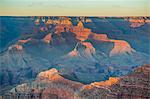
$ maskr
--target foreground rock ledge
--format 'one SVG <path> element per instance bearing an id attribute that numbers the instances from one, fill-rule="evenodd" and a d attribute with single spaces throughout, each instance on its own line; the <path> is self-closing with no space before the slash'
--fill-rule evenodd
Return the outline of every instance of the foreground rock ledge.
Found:
<path id="1" fill-rule="evenodd" d="M 148 64 L 137 68 L 134 72 L 126 76 L 121 77 L 117 78 L 109 78 L 109 80 L 101 82 L 94 82 L 90 84 L 86 85 L 79 83 L 80 82 L 71 81 L 62 77 L 56 69 L 51 69 L 47 71 L 42 72 L 37 76 L 36 80 L 30 83 L 25 83 L 14 88 L 9 93 L 2 97 L 9 99 L 16 99 L 19 97 L 26 99 L 32 99 L 30 98 L 39 99 L 149 99 L 150 97 L 150 64 Z"/>

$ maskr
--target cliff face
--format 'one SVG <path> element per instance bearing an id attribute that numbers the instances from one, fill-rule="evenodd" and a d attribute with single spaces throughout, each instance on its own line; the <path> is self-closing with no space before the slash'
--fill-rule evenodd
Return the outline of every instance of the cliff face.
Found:
<path id="1" fill-rule="evenodd" d="M 110 56 L 114 56 L 115 55 L 128 53 L 129 54 L 133 54 L 131 53 L 136 51 L 132 48 L 131 47 L 129 43 L 125 41 L 121 40 L 111 40 L 109 41 L 114 42 L 114 48 L 111 50 L 110 55 Z"/>
<path id="2" fill-rule="evenodd" d="M 92 84 L 84 87 L 89 89 L 92 88 L 92 91 L 95 90 L 95 87 L 105 85 L 110 86 L 115 83 L 119 82 L 120 78 L 114 79 L 109 77 L 118 77 L 126 75 L 133 71 L 133 67 L 134 68 L 143 64 L 150 64 L 149 57 L 150 57 L 148 45 L 149 39 L 148 23 L 148 19 L 143 25 L 139 27 L 134 29 L 130 27 L 130 22 L 127 20 L 117 18 L 115 21 L 114 18 L 101 18 L 91 17 L 87 18 L 83 17 L 38 17 L 31 20 L 27 18 L 22 18 L 20 19 L 22 23 L 19 24 L 13 21 L 10 23 L 14 23 L 11 28 L 5 24 L 11 20 L 1 23 L 5 25 L 3 25 L 2 30 L 2 35 L 6 40 L 12 37 L 12 32 L 14 33 L 18 31 L 20 32 L 20 36 L 13 42 L 12 41 L 9 48 L 0 53 L 0 78 L 1 82 L 0 83 L 2 87 L 7 89 L 9 85 L 12 86 L 15 84 L 19 84 L 23 82 L 27 82 L 35 78 L 38 73 L 44 70 L 51 68 L 56 68 L 59 72 L 60 75 L 52 77 L 51 79 L 51 75 L 49 80 L 53 80 L 54 82 L 58 79 L 67 79 L 80 82 L 87 84 L 92 83 Z M 49 93 L 57 94 L 57 87 L 55 88 L 51 87 L 55 92 L 50 91 Z M 11 31 L 13 27 L 14 30 L 7 34 L 7 30 Z M 28 27 L 21 29 L 23 27 L 28 23 Z M 43 76 L 49 77 L 49 72 Z M 64 94 L 69 93 L 63 89 Z M 99 83 L 100 81 L 104 81 L 107 80 L 109 81 Z M 36 81 L 46 81 L 42 79 Z M 47 89 L 45 93 L 50 90 L 51 89 Z M 34 90 L 38 92 L 42 90 Z M 72 96 L 73 92 L 69 95 Z M 131 21 L 135 23 L 137 21 Z M 17 26 L 18 28 L 14 25 L 18 24 Z M 43 83 L 42 86 L 46 86 Z M 93 84 L 96 86 L 93 88 Z M 53 97 L 57 97 L 55 94 Z M 6 34 L 9 35 L 5 37 Z"/>
<path id="3" fill-rule="evenodd" d="M 68 24 L 68 22 L 65 22 L 66 24 L 62 23 L 63 24 L 58 24 L 55 28 L 55 33 L 58 34 L 62 33 L 63 32 L 71 32 L 75 34 L 77 39 L 81 41 L 83 41 L 87 39 L 91 32 L 91 29 L 86 28 L 85 29 L 83 24 L 80 20 L 77 25 L 78 26 L 73 26 L 69 20 L 69 22 L 71 24 Z"/>
<path id="4" fill-rule="evenodd" d="M 109 56 L 113 56 L 121 54 L 129 53 L 130 55 L 133 51 L 134 52 L 136 51 L 131 47 L 129 43 L 123 40 L 116 40 L 108 38 L 109 37 L 105 34 L 100 34 L 92 33 L 90 38 L 94 39 L 95 40 L 106 42 L 110 42 L 114 43 L 114 46 L 112 50 L 110 51 Z"/>
<path id="5" fill-rule="evenodd" d="M 149 75 L 150 69 L 150 65 L 144 65 L 140 67 L 135 69 L 132 73 L 126 76 L 115 78 L 109 78 L 109 80 L 101 82 L 94 82 L 90 84 L 86 85 L 84 85 L 80 83 L 68 80 L 59 75 L 59 73 L 56 69 L 52 69 L 48 71 L 43 72 L 38 75 L 36 80 L 34 82 L 20 85 L 15 88 L 14 87 L 11 91 L 11 95 L 17 95 L 17 93 L 24 94 L 29 94 L 31 91 L 33 96 L 34 97 L 39 97 L 39 96 L 43 99 L 48 99 L 46 98 L 53 97 L 63 99 L 93 99 L 98 98 L 102 99 L 107 98 L 112 99 L 112 98 L 130 99 L 128 98 L 136 99 L 138 98 L 143 99 L 150 98 L 150 92 L 148 91 L 150 86 L 149 85 L 150 82 L 148 81 L 150 80 Z M 21 97 L 25 97 L 24 95 Z"/>
<path id="6" fill-rule="evenodd" d="M 71 21 L 68 22 L 71 24 L 67 24 L 67 25 L 63 23 L 63 25 L 59 25 L 55 27 L 56 33 L 59 34 L 62 32 L 67 32 L 69 31 L 73 33 L 76 35 L 76 39 L 81 40 L 79 41 L 84 41 L 90 38 L 96 40 L 106 42 L 110 42 L 114 43 L 114 46 L 112 50 L 110 51 L 109 56 L 114 56 L 116 55 L 129 53 L 130 55 L 132 52 L 136 52 L 135 51 L 130 45 L 127 41 L 121 40 L 116 40 L 108 38 L 107 34 L 100 34 L 94 33 L 90 30 L 92 29 L 85 28 L 82 22 L 80 20 L 77 25 L 78 26 L 71 26 L 73 25 L 69 22 Z M 65 31 L 65 27 L 68 30 L 68 31 Z M 75 52 L 73 53 L 72 51 L 72 54 L 75 54 Z M 66 23 L 69 23 L 67 22 L 63 21 Z"/>

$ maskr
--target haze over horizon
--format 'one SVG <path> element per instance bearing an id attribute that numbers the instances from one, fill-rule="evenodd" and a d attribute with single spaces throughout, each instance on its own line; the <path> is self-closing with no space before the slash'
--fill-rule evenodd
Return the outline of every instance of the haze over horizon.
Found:
<path id="1" fill-rule="evenodd" d="M 3 16 L 45 16 L 149 16 L 150 14 L 150 1 L 148 0 L 1 0 L 0 3 L 0 15 Z"/>

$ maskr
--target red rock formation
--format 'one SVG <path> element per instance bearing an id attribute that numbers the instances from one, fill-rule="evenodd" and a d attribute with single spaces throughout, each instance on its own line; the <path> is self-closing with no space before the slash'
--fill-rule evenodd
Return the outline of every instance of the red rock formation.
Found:
<path id="1" fill-rule="evenodd" d="M 72 26 L 72 23 L 68 20 L 63 20 L 61 24 L 57 25 L 55 28 L 55 32 L 56 34 L 60 34 L 62 32 L 69 32 L 69 31 L 76 34 L 76 38 L 82 41 L 86 40 L 91 32 L 91 29 L 85 28 L 84 27 L 82 22 L 80 21 L 77 26 Z"/>
<path id="2" fill-rule="evenodd" d="M 90 42 L 80 42 L 78 43 L 77 43 L 75 47 L 72 51 L 68 53 L 68 56 L 73 57 L 75 57 L 80 56 L 80 52 L 78 52 L 77 48 L 79 44 L 83 45 L 84 47 L 85 45 L 85 48 L 83 51 L 85 56 L 86 55 L 90 56 L 91 54 L 95 54 L 95 52 L 96 52 L 94 47 L 93 46 Z"/>
<path id="3" fill-rule="evenodd" d="M 83 28 L 84 28 L 84 26 L 82 22 L 80 20 L 77 25 L 78 27 Z"/>
<path id="4" fill-rule="evenodd" d="M 91 35 L 94 40 L 107 41 L 105 42 L 109 41 L 109 37 L 108 39 L 107 34 L 100 34 L 92 33 Z"/>
<path id="5" fill-rule="evenodd" d="M 81 41 L 84 41 L 89 38 L 89 35 L 92 36 L 92 39 L 99 40 L 105 42 L 112 42 L 114 43 L 114 47 L 110 52 L 110 56 L 118 55 L 119 54 L 130 53 L 130 54 L 135 51 L 133 48 L 131 48 L 130 44 L 127 42 L 123 40 L 117 40 L 109 39 L 106 34 L 101 34 L 93 33 L 92 34 L 91 29 L 86 28 L 85 29 L 83 24 L 82 21 L 79 21 L 77 25 L 78 26 L 72 26 L 72 23 L 69 18 L 65 17 L 59 17 L 59 19 L 57 20 L 50 20 L 50 19 L 48 20 L 50 23 L 57 24 L 55 27 L 55 33 L 59 35 L 61 34 L 59 33 L 65 32 L 69 32 L 69 31 L 75 34 L 76 34 L 76 38 Z M 142 17 L 140 20 L 134 19 L 136 18 L 131 18 L 132 20 L 129 19 L 129 21 L 133 23 L 137 22 L 137 21 L 141 23 L 145 21 L 144 20 Z M 77 56 L 78 54 L 76 50 L 74 50 L 68 54 L 71 56 Z M 51 36 L 49 35 L 44 38 L 44 41 L 48 43 L 50 42 Z M 46 29 L 43 27 L 40 28 L 41 31 L 45 31 Z"/>
<path id="6" fill-rule="evenodd" d="M 67 18 L 68 19 L 61 20 L 60 24 L 63 25 L 68 26 L 72 26 L 72 22 Z"/>
<path id="7" fill-rule="evenodd" d="M 26 43 L 32 39 L 33 38 L 29 38 L 25 40 L 18 40 L 19 43 L 24 43 L 22 44 Z"/>
<path id="8" fill-rule="evenodd" d="M 95 49 L 91 43 L 89 42 L 81 42 L 81 44 L 82 44 L 86 47 L 85 52 L 87 54 L 92 54 L 90 53 L 94 54 L 95 53 Z"/>
<path id="9" fill-rule="evenodd" d="M 55 28 L 55 32 L 56 34 L 60 34 L 61 32 L 65 32 L 65 27 L 62 25 L 57 25 Z"/>
<path id="10" fill-rule="evenodd" d="M 115 78 L 110 78 L 109 80 L 102 82 L 95 82 L 89 85 L 85 85 L 81 88 L 81 92 L 79 96 L 82 97 L 90 98 L 94 97 L 95 98 L 117 99 L 149 99 L 150 97 L 150 91 L 148 91 L 150 86 L 149 87 L 149 83 L 150 77 L 149 78 L 150 72 L 150 65 L 145 65 L 143 66 L 138 68 L 132 73 L 126 76 Z"/>
<path id="11" fill-rule="evenodd" d="M 73 57 L 79 56 L 79 51 L 78 53 L 77 48 L 79 43 L 77 43 L 75 47 L 72 51 L 68 53 L 68 56 Z"/>
<path id="12" fill-rule="evenodd" d="M 131 23 L 130 26 L 130 27 L 134 28 L 139 27 L 145 24 L 146 17 L 131 17 L 127 20 Z"/>
<path id="13" fill-rule="evenodd" d="M 49 43 L 50 43 L 51 39 L 52 41 L 51 33 L 48 34 L 43 38 L 44 42 Z"/>
<path id="14" fill-rule="evenodd" d="M 77 50 L 75 49 L 67 54 L 69 55 L 67 56 L 74 57 L 79 56 L 79 54 Z"/>
<path id="15" fill-rule="evenodd" d="M 14 47 L 18 50 L 22 50 L 24 48 L 20 45 L 14 45 Z"/>
<path id="16" fill-rule="evenodd" d="M 37 80 L 41 81 L 39 80 L 46 79 L 53 80 L 62 79 L 61 76 L 58 75 L 58 71 L 57 70 L 53 68 L 54 69 L 51 69 L 47 71 L 42 72 L 38 74 L 37 79 Z"/>
<path id="17" fill-rule="evenodd" d="M 57 24 L 55 27 L 55 32 L 56 34 L 60 34 L 62 32 L 69 32 L 72 27 L 72 23 L 69 18 L 66 18 L 58 20 L 58 22 L 56 22 Z"/>
<path id="18" fill-rule="evenodd" d="M 150 24 L 150 19 L 146 19 L 145 22 L 149 24 Z"/>
<path id="19" fill-rule="evenodd" d="M 36 81 L 33 82 L 32 86 L 27 85 L 29 84 L 24 84 L 17 86 L 15 90 L 20 93 L 27 93 L 34 89 L 33 96 L 36 97 L 36 94 L 41 94 L 42 99 L 47 99 L 51 97 L 65 99 L 83 99 L 81 98 L 88 99 L 98 99 L 96 98 L 105 99 L 149 99 L 150 97 L 150 91 L 149 87 L 150 87 L 149 83 L 150 77 L 149 78 L 150 72 L 150 65 L 145 65 L 143 66 L 138 68 L 132 73 L 126 76 L 115 78 L 110 77 L 109 80 L 100 82 L 95 82 L 87 85 L 83 85 L 83 84 L 68 80 L 59 75 L 58 71 L 56 69 L 52 69 L 47 71 L 41 72 L 37 77 Z M 11 92 L 15 94 L 14 88 Z"/>
<path id="20" fill-rule="evenodd" d="M 80 20 L 79 23 L 78 22 L 77 26 L 73 26 L 72 23 L 69 18 L 65 17 L 61 17 L 57 20 L 53 20 L 47 19 L 49 20 L 45 23 L 48 24 L 56 24 L 55 29 L 55 33 L 58 34 L 62 33 L 63 32 L 69 32 L 69 31 L 76 34 L 77 39 L 81 40 L 82 41 L 86 40 L 91 32 L 91 29 L 86 28 L 85 29 L 83 24 Z M 42 31 L 45 29 L 41 28 L 41 32 Z"/>
<path id="21" fill-rule="evenodd" d="M 130 55 L 133 51 L 134 52 L 136 51 L 131 47 L 129 43 L 123 40 L 117 40 L 109 39 L 106 34 L 100 34 L 92 33 L 91 36 L 93 37 L 90 37 L 96 40 L 107 42 L 113 42 L 114 44 L 114 46 L 112 50 L 111 50 L 109 55 L 112 56 L 120 54 L 129 53 Z"/>
<path id="22" fill-rule="evenodd" d="M 85 28 L 81 26 L 83 25 L 78 25 L 80 26 L 74 26 L 72 30 L 70 31 L 76 34 L 76 38 L 80 40 L 81 41 L 83 41 L 87 39 L 91 32 L 91 29 Z"/>
<path id="23" fill-rule="evenodd" d="M 99 87 L 100 86 L 112 86 L 113 84 L 117 84 L 119 80 L 119 78 L 114 77 L 110 77 L 109 80 L 100 82 L 97 82 L 91 83 L 91 85 Z"/>
<path id="24" fill-rule="evenodd" d="M 12 50 L 10 49 L 15 49 L 19 51 L 23 50 L 23 49 L 22 45 L 16 44 L 11 46 L 7 49 Z"/>
<path id="25" fill-rule="evenodd" d="M 53 24 L 53 20 L 49 19 L 46 21 L 47 26 L 49 24 Z"/>
<path id="26" fill-rule="evenodd" d="M 32 87 L 28 87 L 28 86 L 29 85 L 25 84 L 20 85 L 16 88 L 17 92 L 24 92 L 29 93 L 32 89 L 33 91 L 32 93 L 35 98 L 37 96 L 37 94 L 41 94 L 41 98 L 44 99 L 48 99 L 54 97 L 54 98 L 67 99 L 73 99 L 75 96 L 75 91 L 79 89 L 82 85 L 81 83 L 75 82 L 65 79 L 59 75 L 58 71 L 57 70 L 53 68 L 54 69 L 50 69 L 50 70 L 39 73 L 35 82 L 35 86 L 34 84 Z M 44 84 L 46 88 L 41 88 L 44 87 Z M 46 85 L 45 85 L 46 84 L 48 84 L 50 85 Z M 39 88 L 37 87 L 36 86 L 39 86 Z M 34 86 L 36 87 L 35 89 Z M 30 89 L 31 88 L 31 90 Z"/>
<path id="27" fill-rule="evenodd" d="M 86 18 L 85 22 L 88 23 L 88 22 L 92 22 L 93 21 L 89 18 Z"/>
<path id="28" fill-rule="evenodd" d="M 115 55 L 127 53 L 132 54 L 130 53 L 134 52 L 136 51 L 132 48 L 131 48 L 130 44 L 125 41 L 121 40 L 110 40 L 108 41 L 114 42 L 114 46 L 110 53 L 110 56 L 114 56 Z"/>

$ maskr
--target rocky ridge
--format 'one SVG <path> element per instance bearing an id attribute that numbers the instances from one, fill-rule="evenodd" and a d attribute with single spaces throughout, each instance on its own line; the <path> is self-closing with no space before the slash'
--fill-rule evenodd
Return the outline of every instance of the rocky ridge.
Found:
<path id="1" fill-rule="evenodd" d="M 135 99 L 139 98 L 142 99 L 146 99 L 150 98 L 149 86 L 150 80 L 149 74 L 150 70 L 150 65 L 143 65 L 143 66 L 136 68 L 131 74 L 124 76 L 116 78 L 113 77 L 109 78 L 109 80 L 101 82 L 94 82 L 90 84 L 86 85 L 84 85 L 80 83 L 68 80 L 64 78 L 60 75 L 56 69 L 51 69 L 47 71 L 40 73 L 37 77 L 35 81 L 29 84 L 30 83 L 19 85 L 11 90 L 11 95 L 17 95 L 17 93 L 24 94 L 30 94 L 29 97 L 31 97 L 31 94 L 39 99 L 39 95 L 42 99 L 46 99 L 49 97 L 55 97 L 51 99 L 58 99 L 56 98 L 63 99 L 109 99 L 115 99 L 117 98 L 126 99 L 130 98 Z M 24 97 L 26 96 L 21 96 Z"/>

